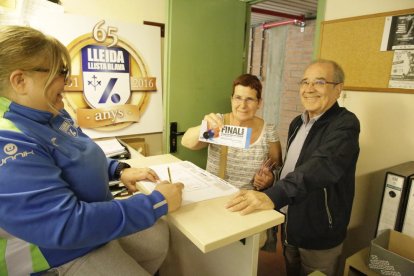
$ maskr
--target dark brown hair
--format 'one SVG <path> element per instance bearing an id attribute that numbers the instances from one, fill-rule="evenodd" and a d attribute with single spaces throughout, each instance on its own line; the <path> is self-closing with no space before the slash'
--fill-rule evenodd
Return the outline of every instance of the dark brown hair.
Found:
<path id="1" fill-rule="evenodd" d="M 262 89 L 262 85 L 260 81 L 255 75 L 249 74 L 242 74 L 233 81 L 233 88 L 232 97 L 234 94 L 234 90 L 237 85 L 241 85 L 246 87 L 250 87 L 250 88 L 255 90 L 256 92 L 257 99 L 259 100 L 261 99 Z"/>

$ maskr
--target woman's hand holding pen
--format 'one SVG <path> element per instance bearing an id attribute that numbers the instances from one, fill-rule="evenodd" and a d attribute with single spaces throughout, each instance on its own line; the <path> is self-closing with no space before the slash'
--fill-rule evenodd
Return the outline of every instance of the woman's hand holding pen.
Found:
<path id="1" fill-rule="evenodd" d="M 148 168 L 127 168 L 123 170 L 121 175 L 120 180 L 127 188 L 130 193 L 136 192 L 137 191 L 136 182 L 142 180 L 148 180 L 152 182 L 156 182 L 160 181 L 158 176 L 152 169 Z"/>
<path id="2" fill-rule="evenodd" d="M 130 193 L 137 192 L 136 182 L 142 180 L 148 180 L 152 182 L 159 182 L 160 180 L 158 176 L 155 171 L 149 168 L 128 168 L 123 170 L 120 178 L 121 182 L 125 185 Z M 174 183 L 174 185 L 167 181 L 163 181 L 154 188 L 158 191 L 163 195 L 167 202 L 168 206 L 168 213 L 176 210 L 181 206 L 182 200 L 182 190 L 185 186 L 181 183 Z"/>
<path id="3" fill-rule="evenodd" d="M 168 206 L 168 211 L 169 213 L 174 211 L 178 209 L 181 205 L 182 201 L 182 191 L 184 187 L 185 186 L 181 183 L 175 183 L 171 184 L 171 183 L 167 181 L 163 181 L 155 187 L 155 190 L 159 191 L 165 198 L 167 202 Z"/>

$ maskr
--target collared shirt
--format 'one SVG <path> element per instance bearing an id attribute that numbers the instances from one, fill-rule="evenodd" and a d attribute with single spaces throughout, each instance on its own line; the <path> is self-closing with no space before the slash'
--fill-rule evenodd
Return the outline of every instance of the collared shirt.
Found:
<path id="1" fill-rule="evenodd" d="M 280 177 L 280 179 L 284 178 L 286 175 L 294 170 L 301 151 L 305 140 L 309 132 L 313 125 L 322 115 L 322 114 L 315 117 L 309 119 L 308 113 L 306 110 L 301 116 L 303 124 L 299 129 L 297 133 L 288 150 L 283 168 Z"/>
<path id="2" fill-rule="evenodd" d="M 280 179 L 283 179 L 286 175 L 294 170 L 301 151 L 304 143 L 310 130 L 314 124 L 323 114 L 317 116 L 310 119 L 307 110 L 301 116 L 303 122 L 289 148 L 287 154 L 286 152 L 286 157 L 283 168 L 280 175 Z M 288 206 L 286 205 L 279 210 L 283 213 L 287 213 Z"/>

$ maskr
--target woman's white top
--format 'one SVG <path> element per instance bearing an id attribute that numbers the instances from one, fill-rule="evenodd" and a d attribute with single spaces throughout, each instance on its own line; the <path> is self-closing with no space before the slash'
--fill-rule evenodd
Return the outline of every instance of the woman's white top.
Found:
<path id="1" fill-rule="evenodd" d="M 269 157 L 269 142 L 275 142 L 279 141 L 278 133 L 275 125 L 264 123 L 261 133 L 257 140 L 247 149 L 228 147 L 227 163 L 224 180 L 228 181 L 231 184 L 241 189 L 253 189 L 253 184 L 254 175 L 259 171 L 261 166 Z M 208 156 L 206 170 L 218 176 L 219 172 L 220 155 L 221 145 L 210 144 L 208 148 Z"/>

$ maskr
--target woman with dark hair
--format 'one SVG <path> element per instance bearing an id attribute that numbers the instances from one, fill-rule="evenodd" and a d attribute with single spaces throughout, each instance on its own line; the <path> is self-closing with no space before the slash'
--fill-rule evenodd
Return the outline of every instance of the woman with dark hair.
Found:
<path id="1" fill-rule="evenodd" d="M 231 125 L 251 128 L 252 132 L 250 142 L 250 147 L 246 149 L 232 147 L 228 147 L 227 158 L 227 163 L 225 167 L 223 179 L 235 186 L 242 189 L 250 189 L 263 190 L 271 186 L 273 182 L 273 177 L 264 176 L 260 171 L 264 163 L 267 163 L 266 169 L 271 171 L 271 167 L 277 167 L 281 165 L 281 148 L 277 131 L 275 125 L 264 122 L 264 120 L 256 116 L 256 112 L 260 107 L 262 103 L 262 85 L 260 81 L 256 76 L 249 74 L 243 74 L 234 80 L 231 98 L 232 113 L 224 114 L 211 113 L 204 116 L 204 120 L 207 121 L 208 129 L 221 129 L 224 124 L 224 118 L 228 118 L 227 125 Z M 219 145 L 199 141 L 200 125 L 187 130 L 182 139 L 182 145 L 190 149 L 196 150 L 208 147 L 207 171 L 219 176 L 220 165 L 220 154 L 221 146 Z"/>

